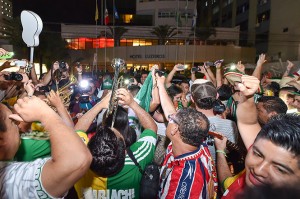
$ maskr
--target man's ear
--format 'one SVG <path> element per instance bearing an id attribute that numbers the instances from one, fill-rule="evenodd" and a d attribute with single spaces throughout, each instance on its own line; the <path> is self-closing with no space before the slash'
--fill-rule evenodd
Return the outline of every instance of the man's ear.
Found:
<path id="1" fill-rule="evenodd" d="M 274 111 L 273 111 L 269 113 L 268 114 L 269 119 L 274 116 L 278 114 L 279 113 L 277 113 Z"/>
<path id="2" fill-rule="evenodd" d="M 17 114 L 12 114 L 8 116 L 10 117 L 9 118 L 19 122 L 25 121 Z"/>

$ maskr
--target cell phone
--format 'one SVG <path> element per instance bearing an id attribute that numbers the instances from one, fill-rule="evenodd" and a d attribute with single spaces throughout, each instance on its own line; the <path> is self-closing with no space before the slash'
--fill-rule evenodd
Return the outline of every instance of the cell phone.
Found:
<path id="1" fill-rule="evenodd" d="M 185 66 L 181 64 L 176 67 L 179 69 L 185 69 Z"/>
<path id="2" fill-rule="evenodd" d="M 79 102 L 82 103 L 89 103 L 90 102 L 89 97 L 88 95 L 81 95 L 79 98 Z"/>
<path id="3" fill-rule="evenodd" d="M 198 67 L 192 67 L 192 72 L 196 72 L 200 70 L 199 69 Z"/>
<path id="4" fill-rule="evenodd" d="M 214 66 L 214 63 L 212 62 L 205 62 L 205 65 L 208 66 Z"/>
<path id="5" fill-rule="evenodd" d="M 155 75 L 157 73 L 160 77 L 164 75 L 166 73 L 157 69 L 155 69 Z"/>
<path id="6" fill-rule="evenodd" d="M 224 60 L 225 59 L 221 59 L 216 61 L 215 61 L 214 65 L 216 65 L 223 62 Z"/>
<path id="7" fill-rule="evenodd" d="M 13 62 L 16 64 L 15 65 L 19 67 L 25 67 L 27 64 L 28 63 L 24 60 L 17 60 Z"/>

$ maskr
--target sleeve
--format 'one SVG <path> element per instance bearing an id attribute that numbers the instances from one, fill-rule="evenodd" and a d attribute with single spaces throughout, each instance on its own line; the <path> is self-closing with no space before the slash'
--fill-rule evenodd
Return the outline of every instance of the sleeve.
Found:
<path id="1" fill-rule="evenodd" d="M 31 161 L 35 160 L 39 158 L 48 157 L 51 155 L 51 145 L 49 140 L 45 140 L 27 139 L 21 139 L 21 143 L 17 153 L 15 157 L 15 160 L 20 161 Z"/>
<path id="2" fill-rule="evenodd" d="M 34 161 L 30 162 L 21 162 L 9 163 L 9 165 L 5 166 L 5 169 L 0 170 L 1 179 L 0 180 L 1 185 L 6 188 L 5 193 L 0 192 L 0 198 L 53 198 L 45 189 L 42 184 L 41 176 L 43 168 L 46 163 L 51 158 L 45 158 L 41 159 L 38 159 Z"/>
<path id="3" fill-rule="evenodd" d="M 87 135 L 84 131 L 78 130 L 76 132 L 78 135 L 86 145 L 88 144 L 89 140 L 88 136 Z"/>
<path id="4" fill-rule="evenodd" d="M 147 164 L 151 163 L 154 157 L 155 148 L 156 144 L 157 136 L 155 132 L 149 129 L 145 129 L 142 133 L 139 140 L 132 145 L 130 147 L 134 155 L 138 162 L 141 166 L 144 169 Z"/>
<path id="5" fill-rule="evenodd" d="M 233 182 L 239 178 L 245 171 L 244 169 L 243 171 L 242 171 L 236 175 L 231 177 L 226 178 L 222 183 L 222 186 L 224 190 L 227 190 Z"/>

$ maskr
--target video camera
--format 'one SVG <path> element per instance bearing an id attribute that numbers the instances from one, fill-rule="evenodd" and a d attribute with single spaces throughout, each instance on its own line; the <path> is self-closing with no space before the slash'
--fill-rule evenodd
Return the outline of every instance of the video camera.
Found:
<path id="1" fill-rule="evenodd" d="M 91 91 L 92 89 L 91 85 L 90 87 L 89 85 L 89 81 L 87 80 L 81 80 L 81 82 L 79 84 L 78 90 L 81 95 L 79 98 L 79 102 L 82 103 L 88 103 L 90 102 L 90 98 L 89 95 L 85 94 Z"/>
<path id="2" fill-rule="evenodd" d="M 155 74 L 159 74 L 157 75 L 160 76 L 160 77 L 165 75 L 165 72 L 163 71 L 161 71 L 157 69 L 155 69 Z"/>
<path id="3" fill-rule="evenodd" d="M 69 70 L 68 69 L 66 62 L 62 61 L 59 61 L 59 69 L 61 72 L 65 72 Z"/>
<path id="4" fill-rule="evenodd" d="M 4 74 L 5 81 L 6 80 L 22 81 L 23 79 L 23 78 L 22 74 L 16 72 L 12 72 L 9 74 Z"/>

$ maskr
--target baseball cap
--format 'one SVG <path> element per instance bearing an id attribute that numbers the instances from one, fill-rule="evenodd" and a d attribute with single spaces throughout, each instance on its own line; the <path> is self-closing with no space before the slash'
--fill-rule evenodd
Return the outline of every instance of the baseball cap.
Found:
<path id="1" fill-rule="evenodd" d="M 224 72 L 224 76 L 232 86 L 233 84 L 234 86 L 235 82 L 241 82 L 241 77 L 245 74 L 241 72 L 237 69 L 233 67 L 234 68 L 228 67 L 227 67 Z"/>
<path id="2" fill-rule="evenodd" d="M 217 90 L 216 88 L 211 81 L 203 79 L 196 79 L 193 83 L 191 88 L 191 92 L 194 100 L 200 100 L 206 98 L 214 98 L 214 100 L 217 96 Z"/>

